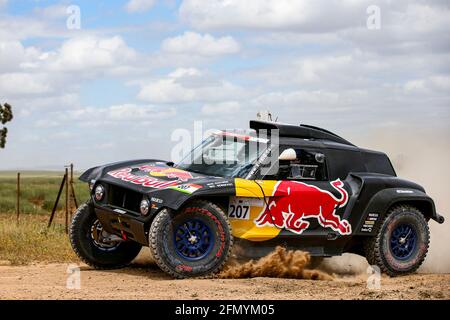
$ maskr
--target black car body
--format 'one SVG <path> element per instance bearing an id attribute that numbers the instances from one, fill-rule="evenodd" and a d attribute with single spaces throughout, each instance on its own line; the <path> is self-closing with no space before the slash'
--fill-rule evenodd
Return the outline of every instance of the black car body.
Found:
<path id="1" fill-rule="evenodd" d="M 233 238 L 244 247 L 247 255 L 253 257 L 262 256 L 280 244 L 290 248 L 307 250 L 314 256 L 331 256 L 350 251 L 368 256 L 367 250 L 375 250 L 373 240 L 380 232 L 390 213 L 396 208 L 413 208 L 421 213 L 425 222 L 431 219 L 443 224 L 444 219 L 436 211 L 434 202 L 420 185 L 397 177 L 389 158 L 384 153 L 363 149 L 326 130 L 306 125 L 295 126 L 271 122 L 251 121 L 250 126 L 257 135 L 246 135 L 223 132 L 224 137 L 247 144 L 251 141 L 263 142 L 266 146 L 242 166 L 221 171 L 219 176 L 212 168 L 210 173 L 205 165 L 175 165 L 167 161 L 148 159 L 120 162 L 90 169 L 79 178 L 91 185 L 92 195 L 90 206 L 106 232 L 119 238 L 123 241 L 131 241 L 149 247 L 150 228 L 155 218 L 162 210 L 170 211 L 174 217 L 193 201 L 207 201 L 216 205 L 227 214 Z M 265 160 L 275 151 L 280 155 L 276 170 L 267 170 L 272 165 Z M 416 230 L 403 229 L 406 234 L 398 236 L 398 241 L 413 244 L 408 238 L 412 232 L 420 233 Z M 103 191 L 102 197 L 95 197 L 98 185 Z M 269 132 L 266 140 L 258 137 L 261 132 Z M 270 132 L 276 132 L 277 138 L 275 143 Z M 420 246 L 419 235 L 413 245 Z M 405 248 L 397 257 L 405 257 Z M 374 255 L 369 262 L 377 263 Z M 405 221 L 404 226 L 415 225 Z M 263 167 L 269 173 L 263 173 Z"/>

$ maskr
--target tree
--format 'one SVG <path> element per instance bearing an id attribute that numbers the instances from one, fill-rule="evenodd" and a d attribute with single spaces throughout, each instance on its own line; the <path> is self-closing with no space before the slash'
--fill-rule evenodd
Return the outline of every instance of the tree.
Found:
<path id="1" fill-rule="evenodd" d="M 12 107 L 7 102 L 3 105 L 0 104 L 0 121 L 2 125 L 3 125 L 12 120 L 13 118 Z M 4 148 L 5 147 L 7 134 L 8 131 L 6 127 L 3 127 L 0 131 L 0 148 Z"/>

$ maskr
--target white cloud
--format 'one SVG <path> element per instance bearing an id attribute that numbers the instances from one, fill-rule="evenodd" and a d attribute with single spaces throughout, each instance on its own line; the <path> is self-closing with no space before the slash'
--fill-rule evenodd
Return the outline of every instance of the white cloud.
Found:
<path id="1" fill-rule="evenodd" d="M 379 53 L 385 55 L 399 54 L 418 55 L 428 52 L 437 53 L 449 51 L 450 35 L 448 31 L 450 28 L 450 12 L 449 7 L 441 7 L 436 3 L 416 1 L 416 3 L 400 2 L 388 2 L 384 3 L 381 13 L 382 22 L 380 30 L 375 32 L 367 30 L 366 28 L 357 26 L 351 29 L 342 31 L 339 35 L 341 39 L 352 42 L 354 46 L 357 46 L 363 50 Z"/>
<path id="2" fill-rule="evenodd" d="M 297 90 L 287 92 L 275 91 L 263 94 L 252 100 L 252 103 L 260 108 L 275 110 L 278 108 L 297 109 L 299 110 L 304 109 L 313 112 L 328 110 L 328 111 L 332 110 L 336 111 L 349 105 L 355 100 L 359 101 L 364 100 L 367 96 L 367 92 L 364 91 L 350 90 L 339 92 L 340 91 L 310 90 Z"/>
<path id="3" fill-rule="evenodd" d="M 229 0 L 225 1 L 213 0 L 205 2 L 201 0 L 185 0 L 180 7 L 179 12 L 181 18 L 190 25 L 197 29 L 204 30 L 258 30 L 265 33 L 260 36 L 252 34 L 250 41 L 255 41 L 258 37 L 264 39 L 270 38 L 266 31 L 282 33 L 278 37 L 278 42 L 285 38 L 293 38 L 290 33 L 301 34 L 304 38 L 283 41 L 285 44 L 290 42 L 294 47 L 299 44 L 324 42 L 321 38 L 325 38 L 325 45 L 330 45 L 329 37 L 341 40 L 341 45 L 348 46 L 350 40 L 355 47 L 374 52 L 390 53 L 433 52 L 448 52 L 450 40 L 450 10 L 445 1 L 432 2 L 424 0 L 408 1 L 400 1 L 380 0 L 375 3 L 369 0 L 356 1 L 352 0 L 318 0 L 314 1 L 302 0 L 259 0 L 249 1 Z M 368 30 L 366 23 L 369 16 L 365 9 L 374 4 L 380 7 L 381 17 L 381 30 Z M 276 43 L 266 40 L 268 46 L 273 47 Z"/>
<path id="4" fill-rule="evenodd" d="M 437 88 L 441 90 L 445 90 L 447 93 L 450 92 L 450 76 L 434 76 L 429 79 L 434 87 Z"/>
<path id="5" fill-rule="evenodd" d="M 159 108 L 155 106 L 150 106 L 130 104 L 124 104 L 122 105 L 116 105 L 105 108 L 87 108 L 76 111 L 69 116 L 70 120 L 77 119 L 85 120 L 88 123 L 92 123 L 95 125 L 102 124 L 119 124 L 127 122 L 143 124 L 153 123 L 161 120 L 175 117 L 177 113 L 175 108 Z"/>
<path id="6" fill-rule="evenodd" d="M 57 5 L 52 5 L 45 7 L 40 8 L 36 8 L 34 11 L 36 15 L 45 19 L 57 19 L 66 18 L 70 15 L 67 12 L 67 7 L 68 9 L 69 5 L 59 4 L 55 4 Z"/>
<path id="7" fill-rule="evenodd" d="M 0 41 L 0 72 L 16 71 L 20 69 L 28 64 L 39 59 L 40 54 L 41 54 L 39 50 L 33 47 L 29 47 L 25 48 L 20 41 Z"/>
<path id="8" fill-rule="evenodd" d="M 55 54 L 56 58 L 50 63 L 50 67 L 55 70 L 62 71 L 84 71 L 88 72 L 98 68 L 109 68 L 116 69 L 121 66 L 128 64 L 137 58 L 137 54 L 135 50 L 127 46 L 123 39 L 118 36 L 107 38 L 100 38 L 92 36 L 83 36 L 70 39 L 64 43 L 61 47 Z"/>
<path id="9" fill-rule="evenodd" d="M 202 112 L 203 114 L 208 116 L 227 115 L 237 115 L 239 112 L 241 108 L 240 103 L 235 101 L 225 101 L 227 102 L 223 102 L 214 104 L 205 104 L 202 108 Z"/>
<path id="10" fill-rule="evenodd" d="M 413 94 L 429 94 L 433 93 L 434 96 L 436 96 L 440 93 L 448 94 L 450 91 L 450 76 L 445 76 L 435 75 L 427 78 L 410 80 L 405 83 L 403 87 L 406 93 Z"/>
<path id="11" fill-rule="evenodd" d="M 425 81 L 423 80 L 409 80 L 411 81 L 407 81 L 404 85 L 404 88 L 406 92 L 418 92 L 418 91 L 422 92 L 426 91 L 425 85 Z"/>
<path id="12" fill-rule="evenodd" d="M 63 42 L 59 48 L 49 51 L 42 51 L 32 46 L 28 47 L 24 47 L 21 42 L 16 40 L 6 41 L 0 41 L 0 71 L 25 71 L 29 72 L 33 71 L 57 73 L 62 72 L 75 72 L 93 74 L 95 71 L 112 72 L 128 67 L 137 62 L 139 55 L 136 51 L 128 46 L 122 38 L 118 36 L 108 37 L 86 36 L 77 36 L 69 39 Z"/>
<path id="13" fill-rule="evenodd" d="M 209 102 L 220 101 L 232 97 L 237 98 L 241 97 L 245 94 L 243 89 L 226 80 L 218 79 L 209 74 L 194 68 L 178 68 L 167 76 L 148 83 L 141 84 L 141 89 L 138 95 L 138 99 L 154 103 L 177 103 L 200 102 Z"/>
<path id="14" fill-rule="evenodd" d="M 2 10 L 2 16 L 0 20 L 0 41 L 11 40 L 21 40 L 33 38 L 56 38 L 58 42 L 75 34 L 83 34 L 92 33 L 92 31 L 85 29 L 74 31 L 67 28 L 64 20 L 68 17 L 66 10 L 68 6 L 58 4 L 46 7 L 42 7 L 34 9 L 28 14 L 24 15 L 17 14 L 11 15 Z"/>
<path id="15" fill-rule="evenodd" d="M 20 108 L 21 112 L 25 115 L 29 115 L 34 112 L 38 112 L 42 114 L 46 114 L 46 112 L 63 109 L 66 110 L 72 110 L 80 107 L 80 101 L 78 93 L 68 92 L 58 92 L 53 95 L 46 94 L 39 96 L 32 96 L 28 97 L 23 95 L 18 98 L 14 98 L 14 102 L 13 100 L 12 103 L 15 107 Z"/>
<path id="16" fill-rule="evenodd" d="M 41 94 L 45 94 L 51 92 L 51 86 L 48 84 L 46 76 L 39 74 L 35 75 L 24 73 L 6 73 L 4 74 L 0 74 L 0 91 L 3 95 L 7 96 L 30 95 Z"/>
<path id="17" fill-rule="evenodd" d="M 250 1 L 230 0 L 225 1 L 219 0 L 204 1 L 200 0 L 184 0 L 179 10 L 181 18 L 193 26 L 200 29 L 216 29 L 239 28 L 260 29 L 264 30 L 271 29 L 285 30 L 290 29 L 297 29 L 306 32 L 314 32 L 340 29 L 363 22 L 366 16 L 366 9 L 370 1 L 362 1 L 346 0 L 342 1 L 332 0 L 318 0 L 314 1 L 300 0 L 254 0 Z"/>
<path id="18" fill-rule="evenodd" d="M 160 110 L 153 106 L 144 106 L 132 104 L 125 104 L 123 105 L 119 105 L 111 106 L 107 111 L 107 119 L 117 121 L 154 121 L 158 120 L 165 119 L 176 116 L 176 112 L 175 108 L 165 108 Z"/>
<path id="19" fill-rule="evenodd" d="M 127 46 L 123 39 L 117 36 L 109 37 L 85 36 L 78 36 L 64 41 L 59 48 L 47 52 L 32 46 L 24 47 L 20 41 L 14 40 L 0 41 L 0 92 L 10 98 L 19 99 L 23 96 L 45 96 L 49 98 L 71 93 L 78 90 L 83 80 L 97 78 L 104 75 L 113 76 L 126 76 L 132 74 L 137 74 L 145 71 L 140 64 L 141 56 L 133 49 Z"/>
<path id="20" fill-rule="evenodd" d="M 75 122 L 82 126 L 115 125 L 120 125 L 126 123 L 138 122 L 140 124 L 149 123 L 153 123 L 159 120 L 175 117 L 177 113 L 175 108 L 159 108 L 155 106 L 130 104 L 124 104 L 120 105 L 115 105 L 101 108 L 99 107 L 84 107 L 68 110 L 52 112 L 50 117 L 36 121 L 35 125 L 40 128 L 49 127 L 66 126 L 67 124 Z"/>
<path id="21" fill-rule="evenodd" d="M 192 54 L 196 54 L 206 56 L 213 56 L 237 53 L 240 49 L 239 44 L 230 36 L 215 38 L 209 34 L 202 35 L 191 31 L 187 31 L 182 35 L 165 39 L 162 43 L 162 50 L 169 53 Z"/>
<path id="22" fill-rule="evenodd" d="M 350 47 L 344 52 L 322 53 L 294 56 L 276 61 L 265 66 L 260 66 L 243 71 L 242 76 L 267 88 L 275 88 L 283 90 L 292 90 L 300 88 L 310 90 L 353 90 L 368 89 L 373 90 L 379 87 L 389 85 L 401 85 L 407 81 L 431 77 L 440 74 L 450 66 L 450 56 L 438 55 L 430 53 L 417 55 L 411 54 L 406 56 L 402 55 L 382 55 L 375 53 L 366 52 Z"/>
<path id="23" fill-rule="evenodd" d="M 127 11 L 131 13 L 142 12 L 144 12 L 150 10 L 154 5 L 156 1 L 154 0 L 131 0 L 127 2 L 126 7 Z"/>
<path id="24" fill-rule="evenodd" d="M 15 40 L 28 38 L 36 36 L 41 36 L 45 35 L 50 36 L 56 33 L 51 32 L 45 22 L 30 18 L 26 18 L 19 16 L 15 17 L 9 16 L 3 16 L 0 20 L 0 40 L 6 41 L 7 40 Z M 14 30 L 13 32 L 10 30 Z"/>

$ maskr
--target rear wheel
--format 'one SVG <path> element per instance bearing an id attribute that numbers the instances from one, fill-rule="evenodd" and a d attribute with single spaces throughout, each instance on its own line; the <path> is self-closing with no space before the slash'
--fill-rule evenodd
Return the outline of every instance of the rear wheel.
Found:
<path id="1" fill-rule="evenodd" d="M 402 275 L 414 272 L 418 269 L 425 259 L 428 250 L 430 235 L 428 225 L 426 220 L 422 213 L 416 208 L 411 206 L 402 205 L 392 208 L 385 218 L 375 237 L 368 240 L 365 247 L 366 255 L 369 264 L 379 266 L 382 272 L 386 273 L 392 276 Z"/>
<path id="2" fill-rule="evenodd" d="M 97 269 L 112 269 L 124 267 L 128 264 L 137 256 L 140 251 L 142 246 L 135 242 L 129 241 L 125 241 L 114 235 L 107 233 L 103 228 L 100 222 L 97 218 L 94 211 L 90 205 L 87 203 L 80 206 L 73 217 L 69 235 L 71 244 L 74 251 L 83 262 Z"/>
<path id="3" fill-rule="evenodd" d="M 155 218 L 150 228 L 149 237 L 150 250 L 156 262 L 161 269 L 172 276 L 179 278 L 202 276 L 218 272 L 227 260 L 229 256 L 233 242 L 230 225 L 226 216 L 222 209 L 211 202 L 198 200 L 193 202 L 177 213 L 166 210 L 162 210 Z"/>

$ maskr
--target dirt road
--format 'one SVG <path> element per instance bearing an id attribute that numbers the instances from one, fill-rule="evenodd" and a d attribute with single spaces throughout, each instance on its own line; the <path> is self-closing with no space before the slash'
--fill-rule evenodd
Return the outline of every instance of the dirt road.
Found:
<path id="1" fill-rule="evenodd" d="M 264 278 L 242 279 L 211 279 L 175 280 L 168 277 L 152 265 L 135 264 L 128 268 L 114 271 L 95 271 L 84 265 L 80 269 L 80 289 L 67 289 L 66 285 L 69 274 L 67 272 L 68 264 L 36 264 L 27 266 L 16 266 L 0 265 L 0 299 L 450 299 L 450 274 L 419 274 L 396 278 L 382 277 L 380 290 L 367 290 L 366 275 L 339 277 L 332 281 L 322 281 Z M 77 282 L 68 282 L 72 284 Z"/>

